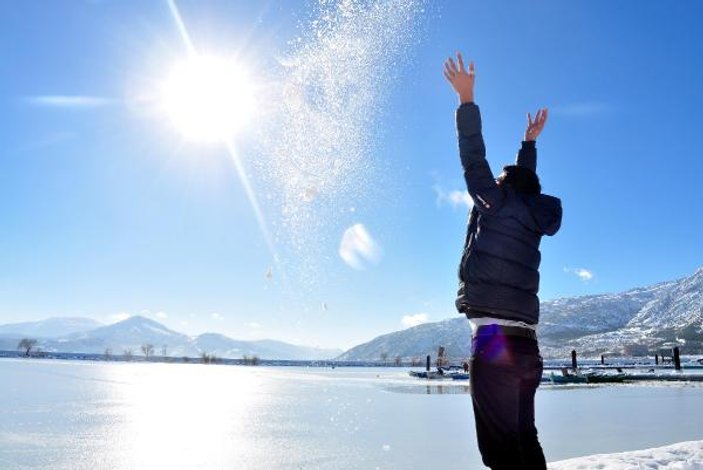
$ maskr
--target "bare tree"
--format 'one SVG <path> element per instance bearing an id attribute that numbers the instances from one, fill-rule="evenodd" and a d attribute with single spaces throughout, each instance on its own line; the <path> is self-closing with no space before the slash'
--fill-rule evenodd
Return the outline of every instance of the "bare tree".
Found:
<path id="1" fill-rule="evenodd" d="M 19 343 L 17 347 L 18 349 L 22 349 L 25 350 L 25 356 L 30 356 L 31 351 L 35 346 L 37 344 L 37 340 L 35 339 L 27 338 L 23 338 Z"/>
<path id="2" fill-rule="evenodd" d="M 258 365 L 260 362 L 260 358 L 256 355 L 249 356 L 247 355 L 243 355 L 242 361 L 244 365 Z"/>
<path id="3" fill-rule="evenodd" d="M 110 348 L 106 348 L 104 352 L 104 360 L 108 361 L 112 359 L 112 351 Z"/>
<path id="4" fill-rule="evenodd" d="M 201 359 L 202 363 L 207 364 L 216 364 L 218 360 L 218 359 L 214 354 L 210 354 L 206 353 L 203 352 L 201 355 Z"/>
<path id="5" fill-rule="evenodd" d="M 154 346 L 151 344 L 146 343 L 148 344 L 144 344 L 141 346 L 141 350 L 146 359 L 147 359 L 152 355 L 153 355 L 154 350 Z"/>
<path id="6" fill-rule="evenodd" d="M 162 357 L 166 357 L 168 354 L 168 345 L 162 345 L 161 350 L 161 355 Z"/>
<path id="7" fill-rule="evenodd" d="M 438 351 L 438 356 L 436 360 L 436 366 L 439 367 L 444 367 L 449 365 L 449 360 L 447 356 L 445 347 L 443 346 L 439 346 Z"/>
<path id="8" fill-rule="evenodd" d="M 395 365 L 396 366 L 400 366 L 402 362 L 402 359 L 400 355 L 399 355 L 397 356 L 396 356 L 394 361 Z"/>
<path id="9" fill-rule="evenodd" d="M 382 352 L 380 355 L 380 357 L 381 361 L 385 364 L 387 360 L 388 356 L 388 353 L 386 352 Z"/>
<path id="10" fill-rule="evenodd" d="M 131 348 L 127 348 L 123 350 L 123 355 L 126 361 L 131 361 L 133 356 L 133 352 Z"/>

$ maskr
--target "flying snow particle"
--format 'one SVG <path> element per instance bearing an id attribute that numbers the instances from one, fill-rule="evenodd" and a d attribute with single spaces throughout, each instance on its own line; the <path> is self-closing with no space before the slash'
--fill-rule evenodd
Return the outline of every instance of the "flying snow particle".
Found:
<path id="1" fill-rule="evenodd" d="M 363 224 L 357 223 L 346 230 L 343 234 L 339 249 L 339 254 L 343 261 L 351 267 L 359 270 L 364 269 L 366 262 L 376 263 L 380 260 L 381 252 L 380 248 L 376 242 L 367 231 Z"/>
<path id="2" fill-rule="evenodd" d="M 308 203 L 314 201 L 318 195 L 318 189 L 314 186 L 308 186 L 304 191 L 302 195 L 303 200 Z"/>
<path id="3" fill-rule="evenodd" d="M 351 200 L 358 206 L 371 198 L 379 175 L 374 155 L 382 132 L 377 120 L 384 115 L 386 101 L 418 38 L 427 0 L 318 0 L 311 21 L 303 26 L 300 36 L 291 42 L 291 49 L 278 58 L 280 67 L 273 69 L 271 109 L 267 110 L 267 124 L 259 128 L 263 138 L 258 139 L 262 157 L 254 161 L 272 195 L 270 202 L 279 211 L 280 217 L 276 224 L 277 240 L 291 249 L 296 260 L 301 260 L 300 276 L 316 282 L 323 263 L 329 259 L 321 249 L 331 245 L 338 230 L 349 222 L 338 215 L 355 211 L 349 208 Z M 318 201 L 324 193 L 324 204 L 311 204 Z"/>

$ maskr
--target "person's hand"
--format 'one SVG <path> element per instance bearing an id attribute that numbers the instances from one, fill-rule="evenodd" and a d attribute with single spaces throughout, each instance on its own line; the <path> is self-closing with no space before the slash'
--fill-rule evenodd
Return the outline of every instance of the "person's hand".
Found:
<path id="1" fill-rule="evenodd" d="M 535 141 L 542 131 L 547 120 L 548 114 L 548 108 L 543 108 L 538 110 L 534 120 L 529 112 L 527 115 L 528 123 L 525 131 L 524 140 L 527 141 Z"/>
<path id="2" fill-rule="evenodd" d="M 444 75 L 459 96 L 461 104 L 472 102 L 474 101 L 474 82 L 475 76 L 474 63 L 470 62 L 468 72 L 465 68 L 461 53 L 457 52 L 457 58 L 458 66 L 451 57 L 445 62 Z"/>

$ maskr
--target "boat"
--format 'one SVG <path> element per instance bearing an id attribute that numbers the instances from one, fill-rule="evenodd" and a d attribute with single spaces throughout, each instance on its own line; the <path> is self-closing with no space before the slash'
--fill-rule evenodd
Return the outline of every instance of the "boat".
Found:
<path id="1" fill-rule="evenodd" d="M 625 380 L 626 374 L 618 372 L 614 373 L 610 373 L 605 371 L 588 371 L 583 373 L 583 376 L 585 376 L 588 383 L 621 383 Z"/>
<path id="2" fill-rule="evenodd" d="M 613 373 L 604 371 L 592 370 L 584 371 L 572 370 L 565 368 L 561 368 L 561 375 L 550 372 L 550 379 L 553 384 L 561 384 L 584 383 L 592 384 L 609 383 L 622 383 L 625 379 L 627 377 L 625 373 L 619 372 Z"/>
<path id="3" fill-rule="evenodd" d="M 566 368 L 561 368 L 561 375 L 556 374 L 553 372 L 550 373 L 550 379 L 553 384 L 564 384 L 583 383 L 587 383 L 588 378 L 575 371 L 571 371 Z"/>
<path id="4" fill-rule="evenodd" d="M 409 374 L 410 376 L 418 378 L 434 380 L 439 379 L 449 379 L 451 378 L 450 374 L 446 373 L 442 371 L 410 371 Z"/>
<path id="5" fill-rule="evenodd" d="M 409 371 L 409 375 L 413 377 L 432 380 L 469 380 L 469 374 L 457 371 L 450 371 L 438 370 L 436 371 Z"/>

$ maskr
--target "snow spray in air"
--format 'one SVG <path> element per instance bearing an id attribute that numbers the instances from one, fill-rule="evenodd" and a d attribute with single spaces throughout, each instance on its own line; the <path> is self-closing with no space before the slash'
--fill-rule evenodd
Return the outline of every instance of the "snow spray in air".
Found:
<path id="1" fill-rule="evenodd" d="M 285 263 L 302 283 L 311 287 L 319 283 L 320 270 L 331 262 L 342 263 L 338 248 L 345 229 L 363 221 L 363 209 L 369 202 L 368 195 L 372 192 L 378 166 L 373 155 L 379 115 L 393 79 L 400 78 L 398 71 L 416 40 L 418 27 L 424 12 L 425 0 L 320 0 L 315 9 L 313 18 L 304 25 L 300 37 L 290 43 L 291 51 L 279 60 L 281 77 L 277 79 L 277 107 L 265 131 L 260 168 L 268 187 L 268 198 L 280 211 L 274 228 L 277 242 L 288 255 Z"/>

